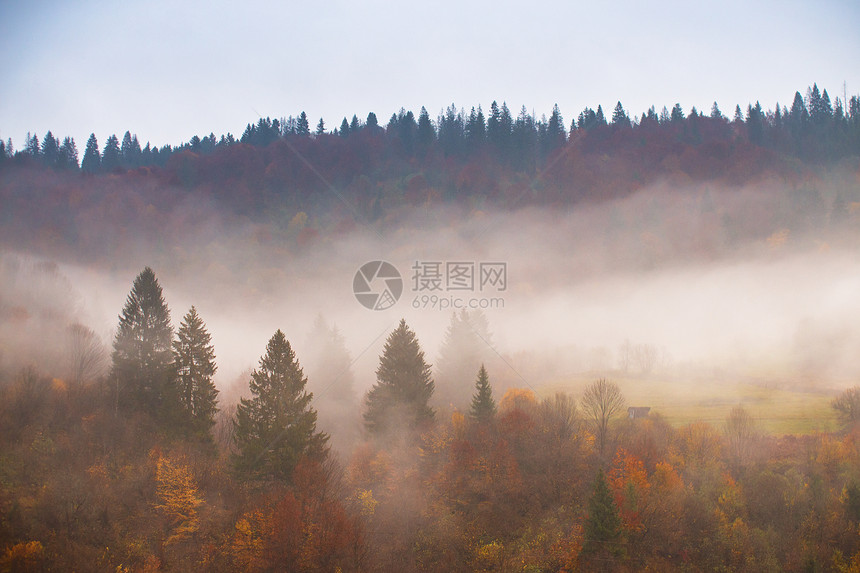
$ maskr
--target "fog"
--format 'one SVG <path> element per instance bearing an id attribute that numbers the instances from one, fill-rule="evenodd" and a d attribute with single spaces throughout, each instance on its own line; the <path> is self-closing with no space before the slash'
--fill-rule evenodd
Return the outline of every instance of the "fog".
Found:
<path id="1" fill-rule="evenodd" d="M 540 394 L 545 386 L 581 376 L 619 374 L 619 353 L 624 343 L 654 349 L 657 364 L 651 376 L 681 379 L 719 370 L 727 377 L 761 379 L 774 384 L 836 389 L 855 383 L 860 373 L 860 251 L 860 228 L 850 215 L 837 225 L 831 212 L 837 187 L 819 190 L 822 208 L 811 215 L 795 213 L 775 182 L 745 188 L 719 189 L 712 186 L 656 185 L 620 200 L 566 209 L 419 207 L 390 210 L 383 220 L 326 231 L 324 214 L 286 222 L 240 219 L 220 213 L 210 204 L 190 215 L 192 200 L 161 218 L 172 230 L 166 240 L 149 231 L 126 230 L 129 241 L 97 258 L 72 249 L 5 247 L 0 268 L 2 371 L 8 376 L 29 363 L 62 376 L 59 333 L 69 324 L 82 322 L 100 336 L 107 348 L 132 281 L 144 266 L 152 266 L 162 285 L 175 328 L 193 303 L 211 332 L 218 365 L 216 381 L 222 390 L 246 383 L 247 370 L 256 366 L 270 336 L 279 328 L 285 332 L 303 366 L 313 360 L 309 335 L 319 317 L 340 332 L 353 365 L 348 369 L 359 397 L 370 387 L 386 336 L 403 316 L 418 336 L 429 363 L 435 364 L 454 308 L 423 307 L 424 295 L 495 301 L 483 311 L 490 326 L 493 384 L 530 387 Z M 416 291 L 412 267 L 418 262 L 506 263 L 506 287 L 453 291 Z M 403 277 L 403 295 L 391 309 L 375 311 L 364 308 L 353 295 L 353 277 L 363 263 L 375 260 L 391 261 Z M 337 394 L 337 383 L 316 389 L 315 402 L 318 409 Z M 302 228 L 321 230 L 307 242 L 295 238 Z M 459 373 L 465 384 L 474 384 L 474 373 Z"/>

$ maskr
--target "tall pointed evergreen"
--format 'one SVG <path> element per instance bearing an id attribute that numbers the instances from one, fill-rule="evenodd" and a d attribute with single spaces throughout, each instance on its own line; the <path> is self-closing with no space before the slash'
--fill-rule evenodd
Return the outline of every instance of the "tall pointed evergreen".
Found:
<path id="1" fill-rule="evenodd" d="M 121 167 L 121 159 L 119 139 L 115 135 L 111 135 L 106 142 L 103 151 L 101 160 L 102 168 L 106 171 L 110 172 Z"/>
<path id="2" fill-rule="evenodd" d="M 260 360 L 259 367 L 252 373 L 250 383 L 251 399 L 242 398 L 238 406 L 234 423 L 235 439 L 238 450 L 233 459 L 234 465 L 239 472 L 252 477 L 290 481 L 294 469 L 303 456 L 324 456 L 328 436 L 316 430 L 317 413 L 310 404 L 313 395 L 305 390 L 307 380 L 297 360 L 294 352 L 282 331 L 278 330 L 268 342 L 266 353 Z"/>
<path id="3" fill-rule="evenodd" d="M 179 402 L 182 407 L 183 416 L 193 431 L 205 437 L 209 437 L 209 430 L 214 423 L 214 417 L 217 411 L 218 391 L 212 379 L 216 371 L 214 348 L 211 343 L 211 336 L 193 305 L 184 318 L 177 333 L 177 338 L 173 343 L 173 352 L 176 371 L 176 388 Z"/>
<path id="4" fill-rule="evenodd" d="M 117 408 L 133 411 L 143 411 L 158 416 L 171 407 L 168 402 L 172 384 L 173 366 L 172 342 L 173 332 L 170 322 L 170 314 L 162 293 L 162 289 L 152 269 L 147 266 L 136 278 L 121 315 L 113 346 L 111 375 L 116 391 Z"/>
<path id="5" fill-rule="evenodd" d="M 582 550 L 583 556 L 595 558 L 604 561 L 623 556 L 624 552 L 622 525 L 620 515 L 602 469 L 599 469 L 594 483 L 592 496 L 589 500 L 588 515 L 584 526 L 585 542 Z"/>
<path id="6" fill-rule="evenodd" d="M 482 422 L 489 420 L 496 414 L 496 405 L 485 366 L 482 364 L 478 374 L 475 386 L 476 391 L 472 399 L 470 414 L 475 419 Z"/>
<path id="7" fill-rule="evenodd" d="M 81 164 L 81 168 L 84 173 L 93 174 L 99 171 L 101 166 L 101 159 L 97 139 L 94 133 L 92 133 L 87 142 L 83 158 Z"/>
<path id="8" fill-rule="evenodd" d="M 365 426 L 373 434 L 380 435 L 389 430 L 414 429 L 420 425 L 433 419 L 434 413 L 429 404 L 434 388 L 430 367 L 426 362 L 415 333 L 407 326 L 405 319 L 401 319 L 399 326 L 391 333 L 386 341 L 377 372 L 377 382 L 366 395 L 366 409 L 364 414 Z"/>

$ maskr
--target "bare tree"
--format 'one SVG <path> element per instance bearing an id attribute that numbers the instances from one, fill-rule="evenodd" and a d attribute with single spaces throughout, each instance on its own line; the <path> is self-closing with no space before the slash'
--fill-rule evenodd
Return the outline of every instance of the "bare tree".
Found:
<path id="1" fill-rule="evenodd" d="M 623 343 L 620 346 L 618 352 L 618 364 L 621 371 L 625 374 L 629 372 L 633 358 L 633 347 L 629 339 L 625 339 Z"/>
<path id="2" fill-rule="evenodd" d="M 88 381 L 92 381 L 105 373 L 108 365 L 108 356 L 105 346 L 98 336 L 89 328 L 79 323 L 74 323 L 67 328 L 67 347 L 70 381 L 75 384 L 80 384 Z"/>
<path id="3" fill-rule="evenodd" d="M 541 422 L 545 429 L 551 434 L 553 438 L 563 441 L 569 440 L 576 432 L 576 428 L 578 421 L 578 416 L 576 402 L 572 396 L 558 391 L 553 397 L 543 400 L 540 405 L 540 410 Z"/>
<path id="4" fill-rule="evenodd" d="M 758 433 L 756 422 L 743 406 L 738 405 L 732 409 L 726 421 L 724 429 L 727 440 L 731 458 L 737 470 L 743 468 L 749 461 Z"/>
<path id="5" fill-rule="evenodd" d="M 625 404 L 625 400 L 616 384 L 605 379 L 599 379 L 593 383 L 586 389 L 581 402 L 582 407 L 585 412 L 597 441 L 600 454 L 604 454 L 609 431 L 609 423 L 612 416 L 622 410 Z"/>
<path id="6" fill-rule="evenodd" d="M 651 373 L 658 362 L 659 352 L 655 346 L 648 344 L 637 344 L 634 350 L 634 358 L 638 366 L 641 373 L 646 375 Z"/>
<path id="7" fill-rule="evenodd" d="M 846 425 L 852 425 L 860 420 L 860 386 L 856 386 L 847 389 L 832 401 L 832 407 L 836 410 L 841 421 Z"/>

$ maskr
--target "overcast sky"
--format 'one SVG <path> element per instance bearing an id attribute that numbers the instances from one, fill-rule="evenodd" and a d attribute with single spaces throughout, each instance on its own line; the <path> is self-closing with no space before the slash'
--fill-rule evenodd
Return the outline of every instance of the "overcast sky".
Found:
<path id="1" fill-rule="evenodd" d="M 860 93 L 860 4 L 854 0 L 702 3 L 624 0 L 611 3 L 478 1 L 399 2 L 340 0 L 241 2 L 154 0 L 144 2 L 0 0 L 0 135 L 22 149 L 26 132 L 75 137 L 81 154 L 90 131 L 95 132 L 101 147 L 109 134 L 137 133 L 142 143 L 175 145 L 208 132 L 241 134 L 246 124 L 261 116 L 284 117 L 306 111 L 314 126 L 322 116 L 331 130 L 345 117 L 375 112 L 383 124 L 401 106 L 417 112 L 425 105 L 434 118 L 447 104 L 465 108 L 505 101 L 515 115 L 523 104 L 539 117 L 558 103 L 567 125 L 586 106 L 611 110 L 618 100 L 633 114 L 679 102 L 687 113 L 692 106 L 708 111 L 715 99 L 725 115 L 758 99 L 765 108 L 790 104 L 794 94 L 815 82 L 832 97 Z"/>

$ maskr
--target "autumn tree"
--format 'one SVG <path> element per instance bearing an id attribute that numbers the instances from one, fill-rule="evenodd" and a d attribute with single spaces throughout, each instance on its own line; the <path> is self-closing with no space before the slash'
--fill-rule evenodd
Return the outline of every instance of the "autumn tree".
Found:
<path id="1" fill-rule="evenodd" d="M 161 414 L 172 383 L 173 369 L 172 341 L 173 333 L 170 321 L 170 314 L 162 293 L 162 289 L 152 269 L 147 266 L 136 278 L 121 315 L 113 346 L 111 379 L 116 388 L 117 406 L 132 410 L 140 410 L 153 414 Z"/>
<path id="2" fill-rule="evenodd" d="M 625 404 L 624 398 L 616 384 L 605 379 L 599 379 L 590 385 L 586 390 L 581 401 L 581 405 L 587 416 L 593 433 L 594 433 L 601 456 L 605 453 L 605 449 L 609 433 L 609 425 L 611 418 L 623 408 Z"/>
<path id="3" fill-rule="evenodd" d="M 744 467 L 748 462 L 752 453 L 752 449 L 758 433 L 755 421 L 743 406 L 734 406 L 726 420 L 724 429 L 728 444 L 728 449 L 734 465 L 738 470 Z"/>
<path id="4" fill-rule="evenodd" d="M 167 522 L 169 535 L 165 543 L 170 544 L 184 539 L 196 532 L 199 528 L 198 508 L 203 502 L 190 468 L 180 461 L 164 456 L 159 456 L 156 465 L 156 493 L 159 501 L 155 506 Z"/>
<path id="5" fill-rule="evenodd" d="M 214 349 L 211 343 L 211 336 L 193 305 L 184 318 L 177 333 L 177 338 L 173 343 L 173 353 L 176 372 L 176 387 L 185 418 L 189 421 L 194 432 L 202 436 L 209 437 L 209 430 L 214 423 L 214 419 L 217 409 L 218 391 L 213 381 L 216 370 Z"/>
<path id="6" fill-rule="evenodd" d="M 486 369 L 482 363 L 479 371 L 475 385 L 476 391 L 472 398 L 470 414 L 475 420 L 483 422 L 487 421 L 495 415 L 497 409 Z"/>
<path id="7" fill-rule="evenodd" d="M 387 338 L 376 374 L 378 380 L 366 396 L 364 418 L 366 428 L 375 435 L 380 435 L 390 429 L 396 429 L 400 423 L 412 429 L 426 422 L 433 421 L 434 413 L 429 404 L 434 388 L 430 367 L 426 362 L 415 333 L 407 326 L 405 319 L 401 319 L 400 324 Z"/>
<path id="8" fill-rule="evenodd" d="M 260 360 L 259 367 L 252 372 L 250 383 L 251 398 L 242 398 L 237 408 L 234 426 L 235 440 L 238 451 L 233 458 L 234 467 L 241 473 L 260 478 L 271 478 L 290 481 L 294 469 L 303 456 L 318 457 L 324 455 L 328 436 L 316 430 L 317 413 L 311 405 L 312 394 L 305 391 L 307 381 L 292 349 L 282 330 L 277 330 L 268 343 L 266 353 Z"/>

